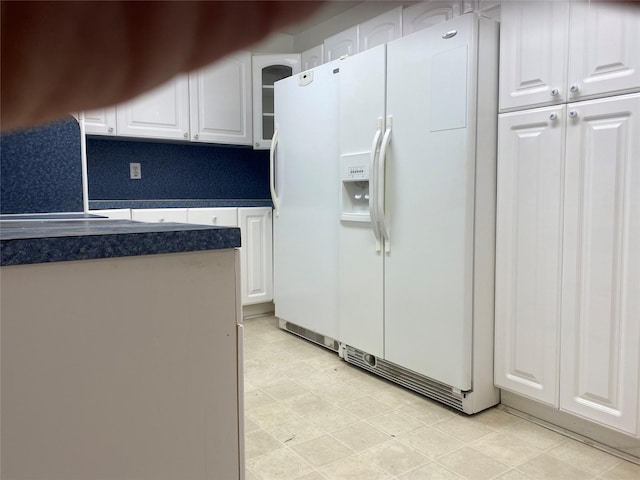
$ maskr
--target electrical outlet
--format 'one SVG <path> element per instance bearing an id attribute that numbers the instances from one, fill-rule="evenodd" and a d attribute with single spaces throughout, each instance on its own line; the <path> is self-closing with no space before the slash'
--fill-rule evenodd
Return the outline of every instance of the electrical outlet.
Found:
<path id="1" fill-rule="evenodd" d="M 141 164 L 139 163 L 130 163 L 130 179 L 141 179 Z"/>

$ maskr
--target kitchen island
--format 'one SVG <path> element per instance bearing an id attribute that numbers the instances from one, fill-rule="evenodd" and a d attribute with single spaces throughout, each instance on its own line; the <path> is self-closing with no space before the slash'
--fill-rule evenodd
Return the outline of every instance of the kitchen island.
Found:
<path id="1" fill-rule="evenodd" d="M 239 229 L 179 224 L 153 224 L 95 218 L 13 218 L 0 220 L 1 342 L 1 475 L 3 479 L 81 478 L 86 479 L 244 479 L 242 380 L 242 333 L 238 271 Z"/>

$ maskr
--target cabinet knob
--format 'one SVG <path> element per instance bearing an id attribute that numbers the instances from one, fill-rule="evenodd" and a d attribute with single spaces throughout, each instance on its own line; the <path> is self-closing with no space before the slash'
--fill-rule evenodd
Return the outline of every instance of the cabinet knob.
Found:
<path id="1" fill-rule="evenodd" d="M 197 135 L 196 133 L 194 136 L 194 139 L 198 139 L 199 137 L 198 133 Z"/>
<path id="2" fill-rule="evenodd" d="M 255 147 L 259 147 L 260 145 L 259 141 L 258 143 L 257 141 L 255 144 Z"/>
<path id="3" fill-rule="evenodd" d="M 553 88 L 552 90 L 551 88 L 550 95 L 553 96 L 558 96 L 559 94 L 559 89 L 557 88 Z"/>
<path id="4" fill-rule="evenodd" d="M 576 118 L 578 116 L 578 112 L 575 110 L 571 110 L 568 112 L 568 116 L 571 118 Z"/>
<path id="5" fill-rule="evenodd" d="M 558 116 L 558 114 L 554 112 L 549 115 L 549 119 L 553 121 L 557 120 Z"/>
<path id="6" fill-rule="evenodd" d="M 571 93 L 575 93 L 579 91 L 579 85 L 577 84 L 572 84 L 569 89 Z"/>
<path id="7" fill-rule="evenodd" d="M 109 133 L 113 133 L 114 132 L 114 128 L 113 127 L 109 127 L 108 130 Z"/>
<path id="8" fill-rule="evenodd" d="M 161 223 L 165 221 L 165 219 L 164 218 L 160 218 L 159 221 Z"/>
<path id="9" fill-rule="evenodd" d="M 217 216 L 213 216 L 211 220 L 213 225 L 217 225 Z"/>
<path id="10" fill-rule="evenodd" d="M 185 132 L 183 135 L 184 138 L 188 138 L 188 133 Z"/>

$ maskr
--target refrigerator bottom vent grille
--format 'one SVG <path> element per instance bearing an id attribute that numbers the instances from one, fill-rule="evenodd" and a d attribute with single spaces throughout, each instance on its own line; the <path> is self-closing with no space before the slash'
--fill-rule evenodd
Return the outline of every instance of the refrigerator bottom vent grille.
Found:
<path id="1" fill-rule="evenodd" d="M 305 328 L 282 319 L 279 319 L 279 328 L 285 330 L 333 351 L 338 353 L 339 343 L 335 340 L 329 337 Z"/>
<path id="2" fill-rule="evenodd" d="M 350 346 L 346 346 L 346 360 L 351 363 L 384 378 L 430 398 L 434 399 L 459 411 L 463 411 L 463 395 L 459 393 L 455 393 L 450 386 L 444 385 L 429 378 L 397 365 L 382 359 L 375 359 L 375 362 L 370 362 L 365 359 L 366 353 Z"/>

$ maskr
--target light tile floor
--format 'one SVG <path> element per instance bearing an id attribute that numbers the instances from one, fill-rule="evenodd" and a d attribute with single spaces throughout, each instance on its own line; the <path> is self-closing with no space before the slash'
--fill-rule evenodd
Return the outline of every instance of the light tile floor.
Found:
<path id="1" fill-rule="evenodd" d="M 334 353 L 280 330 L 274 316 L 245 320 L 245 404 L 247 480 L 461 480 L 531 480 L 640 480 L 640 466 L 615 457 L 495 408 L 470 417 L 454 411 L 350 365 L 343 361 Z"/>

